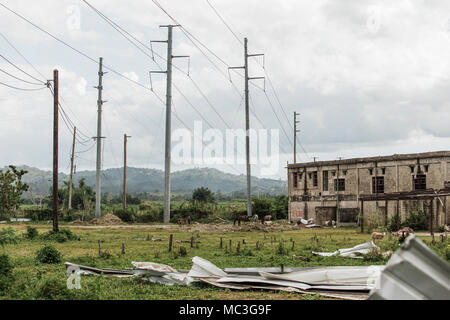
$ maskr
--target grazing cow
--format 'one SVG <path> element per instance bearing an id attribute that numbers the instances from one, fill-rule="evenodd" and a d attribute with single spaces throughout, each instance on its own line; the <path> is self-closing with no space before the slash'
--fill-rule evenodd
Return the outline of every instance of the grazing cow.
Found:
<path id="1" fill-rule="evenodd" d="M 191 218 L 192 217 L 188 216 L 185 218 L 179 218 L 177 222 L 179 224 L 191 224 Z"/>
<path id="2" fill-rule="evenodd" d="M 252 217 L 252 222 L 257 222 L 259 219 L 258 215 L 256 214 L 255 213 Z"/>
<path id="3" fill-rule="evenodd" d="M 408 227 L 403 227 L 403 228 L 399 230 L 396 234 L 398 237 L 399 242 L 401 242 L 402 243 L 409 235 L 414 233 L 413 229 L 412 229 Z"/>
<path id="4" fill-rule="evenodd" d="M 272 216 L 270 215 L 265 215 L 262 220 L 261 220 L 263 224 L 267 221 L 271 221 L 272 220 Z"/>
<path id="5" fill-rule="evenodd" d="M 372 241 L 378 239 L 383 239 L 383 238 L 385 234 L 386 233 L 383 233 L 373 232 L 371 236 L 372 240 Z"/>
<path id="6" fill-rule="evenodd" d="M 236 214 L 234 220 L 233 225 L 237 224 L 236 223 L 237 220 L 240 227 L 241 221 L 249 221 L 249 217 L 246 215 L 240 215 Z"/>

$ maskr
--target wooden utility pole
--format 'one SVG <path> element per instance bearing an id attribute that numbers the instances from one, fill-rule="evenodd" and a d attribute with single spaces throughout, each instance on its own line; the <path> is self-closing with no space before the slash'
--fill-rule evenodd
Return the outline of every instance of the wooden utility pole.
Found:
<path id="1" fill-rule="evenodd" d="M 296 159 L 297 151 L 296 153 L 297 139 L 297 133 L 301 130 L 297 130 L 297 123 L 299 123 L 298 119 L 297 121 L 297 116 L 301 114 L 294 112 L 294 164 L 296 163 Z"/>
<path id="2" fill-rule="evenodd" d="M 126 210 L 127 206 L 127 201 L 126 197 L 127 191 L 127 182 L 126 178 L 127 164 L 127 139 L 130 138 L 131 138 L 131 136 L 127 136 L 127 134 L 124 134 L 124 162 L 123 181 L 123 209 Z"/>
<path id="3" fill-rule="evenodd" d="M 74 154 L 75 150 L 76 134 L 76 127 L 74 127 L 73 140 L 72 148 L 71 161 L 71 167 L 69 179 L 69 190 L 68 207 L 69 211 L 72 207 L 72 190 L 74 166 Z"/>
<path id="4" fill-rule="evenodd" d="M 54 95 L 53 93 L 54 99 L 54 107 L 53 140 L 53 232 L 59 232 L 58 221 L 58 120 L 59 114 L 58 85 L 59 87 L 58 78 L 58 71 L 56 68 L 54 71 Z"/>

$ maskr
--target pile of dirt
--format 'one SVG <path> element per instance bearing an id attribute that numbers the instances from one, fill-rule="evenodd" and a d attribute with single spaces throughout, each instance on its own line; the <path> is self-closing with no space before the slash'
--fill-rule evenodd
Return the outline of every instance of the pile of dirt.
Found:
<path id="1" fill-rule="evenodd" d="M 123 221 L 118 217 L 112 214 L 109 213 L 104 216 L 100 218 L 96 218 L 92 219 L 89 223 L 91 224 L 102 225 L 118 225 L 123 224 Z"/>

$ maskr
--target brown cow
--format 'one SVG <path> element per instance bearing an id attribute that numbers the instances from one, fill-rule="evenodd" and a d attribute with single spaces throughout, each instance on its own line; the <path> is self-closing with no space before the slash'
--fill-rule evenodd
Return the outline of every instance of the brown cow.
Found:
<path id="1" fill-rule="evenodd" d="M 249 221 L 249 217 L 246 215 L 235 215 L 234 222 L 233 220 L 233 225 L 237 224 L 236 223 L 237 220 L 240 227 L 241 221 Z"/>
<path id="2" fill-rule="evenodd" d="M 188 216 L 185 218 L 179 218 L 177 222 L 179 224 L 191 224 L 191 218 L 192 217 Z"/>
<path id="3" fill-rule="evenodd" d="M 383 239 L 383 238 L 385 234 L 383 233 L 373 232 L 371 236 L 372 240 L 372 241 L 378 239 Z"/>

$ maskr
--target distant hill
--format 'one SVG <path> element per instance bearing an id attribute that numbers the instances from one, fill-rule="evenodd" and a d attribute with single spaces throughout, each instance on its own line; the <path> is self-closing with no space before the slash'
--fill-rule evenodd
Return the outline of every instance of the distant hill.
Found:
<path id="1" fill-rule="evenodd" d="M 226 173 L 216 169 L 208 168 L 196 168 L 186 170 L 173 172 L 171 176 L 171 188 L 173 192 L 190 192 L 199 187 L 206 187 L 214 192 L 229 193 L 246 191 L 246 176 Z M 164 172 L 161 170 L 141 168 L 127 167 L 127 193 L 134 194 L 143 192 L 154 193 L 161 193 L 164 189 Z M 24 181 L 30 184 L 30 192 L 36 194 L 43 193 L 47 193 L 52 183 L 52 171 L 44 171 L 37 168 L 26 166 L 17 166 L 29 172 L 24 177 Z M 264 179 L 252 177 L 252 192 L 256 194 L 260 193 L 279 194 L 287 194 L 287 185 L 286 181 L 270 179 Z M 108 192 L 112 194 L 117 195 L 122 192 L 123 168 L 103 169 L 102 178 L 102 192 Z M 95 187 L 95 182 L 96 176 L 95 171 L 78 171 L 74 176 L 75 184 L 80 178 L 85 178 L 86 184 Z M 68 181 L 68 175 L 60 172 L 59 177 L 59 184 L 62 185 L 64 181 Z"/>

